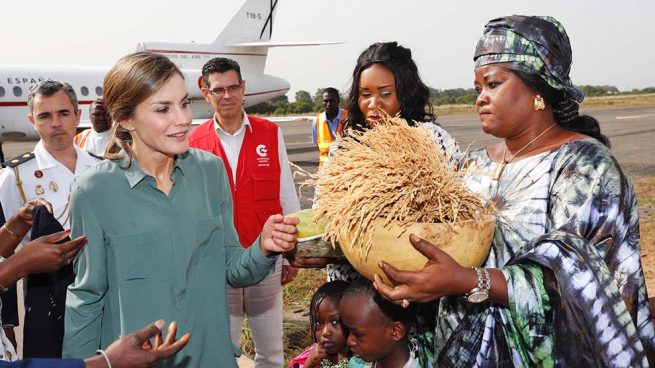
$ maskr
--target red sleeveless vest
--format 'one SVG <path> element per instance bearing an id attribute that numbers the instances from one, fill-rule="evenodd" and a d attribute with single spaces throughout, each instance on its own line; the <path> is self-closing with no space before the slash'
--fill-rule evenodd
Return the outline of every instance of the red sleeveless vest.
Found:
<path id="1" fill-rule="evenodd" d="M 280 201 L 280 166 L 278 154 L 278 126 L 264 119 L 248 116 L 251 127 L 245 127 L 245 135 L 238 159 L 236 174 L 236 188 L 231 168 L 221 143 L 214 128 L 214 120 L 211 119 L 195 128 L 190 135 L 189 141 L 190 147 L 204 150 L 214 154 L 223 160 L 230 183 L 233 202 L 234 223 L 241 243 L 244 248 L 248 248 L 260 234 L 264 224 L 270 215 L 282 213 L 282 209 Z"/>

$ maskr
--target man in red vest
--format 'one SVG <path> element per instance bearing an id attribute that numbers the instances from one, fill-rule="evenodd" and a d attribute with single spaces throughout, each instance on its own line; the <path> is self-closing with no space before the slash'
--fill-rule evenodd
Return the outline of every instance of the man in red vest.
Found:
<path id="1" fill-rule="evenodd" d="M 282 133 L 278 126 L 267 120 L 247 115 L 243 109 L 243 100 L 246 89 L 246 81 L 242 79 L 239 65 L 236 61 L 225 58 L 214 58 L 204 65 L 202 71 L 203 82 L 202 93 L 215 112 L 214 117 L 193 130 L 190 135 L 189 146 L 214 153 L 224 161 L 230 183 L 234 207 L 234 223 L 243 248 L 247 248 L 257 239 L 267 218 L 272 214 L 281 213 L 286 214 L 298 211 L 300 207 L 292 177 Z M 255 367 L 282 367 L 284 362 L 282 339 L 282 285 L 290 281 L 297 271 L 280 260 L 273 273 L 256 285 L 244 288 L 233 288 L 228 285 L 231 337 L 235 346 L 239 346 L 241 326 L 246 314 L 256 347 Z"/>

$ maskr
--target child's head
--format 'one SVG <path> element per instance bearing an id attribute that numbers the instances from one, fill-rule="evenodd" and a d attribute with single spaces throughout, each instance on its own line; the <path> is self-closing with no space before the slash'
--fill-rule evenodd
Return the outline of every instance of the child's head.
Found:
<path id="1" fill-rule="evenodd" d="M 344 293 L 340 305 L 341 319 L 350 332 L 347 342 L 352 352 L 366 362 L 383 361 L 395 354 L 404 353 L 409 354 L 407 333 L 413 320 L 413 312 L 392 303 L 384 298 L 374 290 L 370 282 L 366 280 L 359 280 L 352 283 Z"/>
<path id="2" fill-rule="evenodd" d="M 324 284 L 314 293 L 310 305 L 310 312 L 311 334 L 313 341 L 321 344 L 326 351 L 328 355 L 335 355 L 347 348 L 346 340 L 348 336 L 348 331 L 342 324 L 339 310 L 339 306 L 343 293 L 350 283 L 343 281 L 332 281 Z"/>

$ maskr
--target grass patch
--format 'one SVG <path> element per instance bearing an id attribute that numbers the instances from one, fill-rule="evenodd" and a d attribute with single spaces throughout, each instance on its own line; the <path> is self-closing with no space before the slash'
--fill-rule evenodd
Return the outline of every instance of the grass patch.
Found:
<path id="1" fill-rule="evenodd" d="M 634 184 L 639 205 L 640 215 L 640 239 L 642 264 L 646 280 L 647 289 L 651 297 L 655 296 L 655 202 L 655 177 L 649 177 L 635 181 Z"/>
<path id="2" fill-rule="evenodd" d="M 640 217 L 642 220 L 651 218 L 655 218 L 655 177 L 648 177 L 650 178 L 645 178 L 635 181 L 634 184 L 637 195 L 638 202 L 640 209 Z"/>
<path id="3" fill-rule="evenodd" d="M 642 106 L 655 106 L 655 94 L 629 94 L 627 95 L 616 95 L 593 97 L 586 97 L 581 105 L 581 108 L 598 108 L 619 107 Z M 475 105 L 458 104 L 456 105 L 441 105 L 435 106 L 435 111 L 437 115 L 451 115 L 475 113 L 476 111 Z"/>
<path id="4" fill-rule="evenodd" d="M 580 108 L 611 107 L 641 106 L 651 106 L 655 105 L 655 94 L 630 94 L 628 95 L 617 95 L 590 97 L 585 98 Z"/>

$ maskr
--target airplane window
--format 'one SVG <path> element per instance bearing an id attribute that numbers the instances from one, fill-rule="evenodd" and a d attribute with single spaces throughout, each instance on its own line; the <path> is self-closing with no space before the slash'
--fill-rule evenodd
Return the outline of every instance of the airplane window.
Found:
<path id="1" fill-rule="evenodd" d="M 19 86 L 15 86 L 13 89 L 13 92 L 14 96 L 19 97 L 22 95 L 22 90 Z"/>
<path id="2" fill-rule="evenodd" d="M 86 86 L 82 86 L 80 90 L 82 95 L 84 96 L 88 96 L 89 92 L 88 88 Z"/>
<path id="3" fill-rule="evenodd" d="M 5 91 L 4 87 L 0 86 L 0 97 L 4 97 L 5 95 Z"/>
<path id="4" fill-rule="evenodd" d="M 95 89 L 96 95 L 101 96 L 102 96 L 102 91 L 103 93 L 102 87 L 98 86 Z"/>

